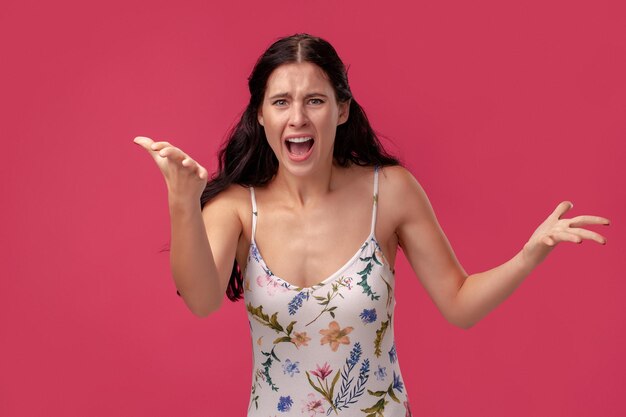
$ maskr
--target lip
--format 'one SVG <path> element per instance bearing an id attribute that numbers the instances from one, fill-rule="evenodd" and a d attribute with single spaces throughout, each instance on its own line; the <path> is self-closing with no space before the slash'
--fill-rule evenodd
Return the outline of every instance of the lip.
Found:
<path id="1" fill-rule="evenodd" d="M 288 135 L 283 138 L 283 145 L 285 148 L 286 153 L 291 161 L 298 162 L 302 162 L 308 159 L 311 155 L 315 146 L 315 139 L 314 135 L 307 133 L 302 133 L 298 134 L 294 134 Z M 309 137 L 313 138 L 313 143 L 310 148 L 305 154 L 299 155 L 295 155 L 289 152 L 289 148 L 287 145 L 287 140 L 291 138 L 298 138 L 300 137 Z"/>
<path id="2" fill-rule="evenodd" d="M 293 134 L 283 137 L 283 141 L 285 141 L 291 138 L 306 137 L 311 137 L 315 140 L 315 136 L 313 134 L 309 133 L 301 133 L 299 134 Z"/>

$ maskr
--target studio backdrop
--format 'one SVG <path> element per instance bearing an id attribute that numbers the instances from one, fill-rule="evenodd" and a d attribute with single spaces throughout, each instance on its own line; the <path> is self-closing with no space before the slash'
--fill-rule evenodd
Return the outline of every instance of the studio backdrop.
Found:
<path id="1" fill-rule="evenodd" d="M 507 301 L 468 331 L 453 326 L 442 317 L 400 252 L 396 262 L 397 303 L 394 321 L 398 355 L 414 417 L 485 416 L 615 417 L 626 415 L 624 265 L 626 149 L 626 9 L 621 1 L 368 1 L 110 1 L 106 2 L 5 0 L 0 10 L 0 102 L 1 172 L 0 415 L 10 417 L 199 416 L 245 416 L 252 382 L 252 350 L 245 305 L 226 301 L 218 312 L 204 319 L 193 316 L 177 293 L 169 269 L 169 219 L 166 184 L 150 156 L 132 141 L 138 135 L 170 141 L 214 173 L 217 151 L 248 102 L 247 78 L 260 54 L 277 38 L 303 31 L 329 40 L 347 65 L 352 91 L 388 150 L 399 157 L 422 185 L 461 264 L 469 274 L 488 270 L 507 261 L 521 249 L 536 228 L 564 199 L 575 203 L 567 217 L 593 213 L 612 219 L 611 227 L 591 228 L 607 236 L 607 243 L 560 244 Z"/>

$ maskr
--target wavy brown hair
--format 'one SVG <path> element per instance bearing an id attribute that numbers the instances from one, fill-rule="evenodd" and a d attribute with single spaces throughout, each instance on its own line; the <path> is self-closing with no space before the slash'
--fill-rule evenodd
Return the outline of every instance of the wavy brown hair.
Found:
<path id="1" fill-rule="evenodd" d="M 239 121 L 228 134 L 225 142 L 219 152 L 219 165 L 218 170 L 207 184 L 201 198 L 201 207 L 232 184 L 237 184 L 248 187 L 253 186 L 262 186 L 272 180 L 278 169 L 278 161 L 267 141 L 263 127 L 258 123 L 257 114 L 264 97 L 267 81 L 272 72 L 279 66 L 292 63 L 307 62 L 315 64 L 324 71 L 334 89 L 338 103 L 351 100 L 348 120 L 337 127 L 333 154 L 335 162 L 339 165 L 345 167 L 353 163 L 362 166 L 377 166 L 398 165 L 400 161 L 385 152 L 377 136 L 371 127 L 364 111 L 353 97 L 349 86 L 346 67 L 331 44 L 321 38 L 301 33 L 279 39 L 266 50 L 257 61 L 248 80 L 250 100 Z M 242 297 L 243 283 L 241 270 L 235 259 L 226 294 L 230 300 L 236 301 Z"/>

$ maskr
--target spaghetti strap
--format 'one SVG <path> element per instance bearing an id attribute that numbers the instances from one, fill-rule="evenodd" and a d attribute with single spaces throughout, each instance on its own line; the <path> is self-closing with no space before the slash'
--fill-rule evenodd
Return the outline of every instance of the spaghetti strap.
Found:
<path id="1" fill-rule="evenodd" d="M 374 179 L 373 202 L 371 226 L 370 236 L 374 236 L 375 229 L 376 223 L 377 210 L 378 196 L 378 181 L 379 167 L 375 165 L 374 172 Z"/>
<path id="2" fill-rule="evenodd" d="M 254 187 L 250 187 L 251 196 L 252 208 L 252 227 L 251 242 L 255 242 L 256 225 L 257 221 L 257 207 L 255 195 Z"/>

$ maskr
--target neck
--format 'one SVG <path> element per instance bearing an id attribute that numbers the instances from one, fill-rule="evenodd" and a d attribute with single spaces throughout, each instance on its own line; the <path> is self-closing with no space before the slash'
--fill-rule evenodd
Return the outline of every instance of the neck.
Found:
<path id="1" fill-rule="evenodd" d="M 292 204 L 297 207 L 304 207 L 322 199 L 330 193 L 334 188 L 333 174 L 336 174 L 336 168 L 332 161 L 326 166 L 322 167 L 314 172 L 301 176 L 293 175 L 279 165 L 278 171 L 275 178 L 272 182 L 274 187 Z"/>

